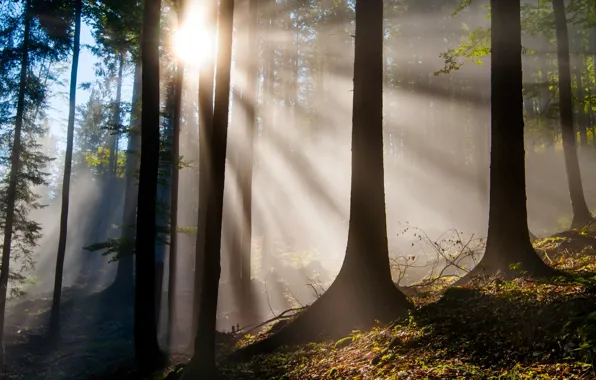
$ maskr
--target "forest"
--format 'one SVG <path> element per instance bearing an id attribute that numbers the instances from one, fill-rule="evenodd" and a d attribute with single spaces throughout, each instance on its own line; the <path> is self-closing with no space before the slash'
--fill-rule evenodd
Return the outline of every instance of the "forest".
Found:
<path id="1" fill-rule="evenodd" d="M 0 379 L 29 380 L 366 379 L 596 379 L 596 221 L 591 211 L 596 208 L 596 0 L 0 0 L 0 344 Z"/>

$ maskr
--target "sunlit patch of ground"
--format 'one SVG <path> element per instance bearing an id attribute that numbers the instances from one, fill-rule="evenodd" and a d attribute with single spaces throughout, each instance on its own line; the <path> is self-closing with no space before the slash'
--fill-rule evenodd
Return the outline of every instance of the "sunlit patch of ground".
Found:
<path id="1" fill-rule="evenodd" d="M 581 231 L 567 234 L 567 244 L 554 246 L 558 236 L 537 242 L 537 247 L 547 247 L 552 264 L 573 274 L 571 279 L 556 278 L 546 282 L 526 279 L 507 282 L 490 279 L 481 286 L 446 290 L 451 281 L 435 281 L 424 286 L 406 289 L 418 307 L 408 318 L 388 327 L 380 326 L 369 332 L 354 331 L 352 335 L 340 340 L 307 345 L 295 349 L 255 358 L 247 363 L 222 363 L 222 378 L 227 379 L 493 379 L 581 379 L 596 378 L 593 363 L 596 353 L 596 275 L 596 257 L 588 253 Z M 259 338 L 250 336 L 237 343 L 242 345 Z M 568 247 L 580 248 L 576 253 Z"/>
<path id="2" fill-rule="evenodd" d="M 596 222 L 592 222 L 581 229 L 565 231 L 540 240 L 534 243 L 536 249 L 547 263 L 560 269 L 581 271 L 586 272 L 596 272 Z"/>

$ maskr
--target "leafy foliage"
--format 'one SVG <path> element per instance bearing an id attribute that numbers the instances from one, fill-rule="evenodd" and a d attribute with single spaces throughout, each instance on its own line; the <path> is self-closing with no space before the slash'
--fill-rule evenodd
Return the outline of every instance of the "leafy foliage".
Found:
<path id="1" fill-rule="evenodd" d="M 482 57 L 490 55 L 490 34 L 491 30 L 488 28 L 480 27 L 470 30 L 464 23 L 463 30 L 469 31 L 469 34 L 458 47 L 449 49 L 445 52 L 439 54 L 441 58 L 443 58 L 445 62 L 444 68 L 436 72 L 435 75 L 446 74 L 459 70 L 463 66 L 465 62 L 474 62 L 479 65 L 483 64 Z"/>

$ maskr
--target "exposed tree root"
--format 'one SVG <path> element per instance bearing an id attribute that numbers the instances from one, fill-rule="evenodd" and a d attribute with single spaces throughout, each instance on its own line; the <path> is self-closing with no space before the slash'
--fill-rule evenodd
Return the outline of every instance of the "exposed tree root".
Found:
<path id="1" fill-rule="evenodd" d="M 473 270 L 454 283 L 453 286 L 459 286 L 466 285 L 479 280 L 497 277 L 506 280 L 510 280 L 526 276 L 540 278 L 559 276 L 566 276 L 566 274 L 547 265 L 542 260 L 534 251 L 531 247 L 523 251 L 518 255 L 505 254 L 501 256 L 487 251 L 487 253 Z"/>
<path id="2" fill-rule="evenodd" d="M 243 360 L 255 355 L 269 353 L 282 346 L 295 345 L 332 338 L 342 337 L 358 328 L 364 329 L 372 327 L 376 321 L 387 323 L 406 315 L 412 305 L 402 293 L 391 282 L 387 283 L 378 281 L 364 281 L 340 275 L 328 290 L 307 309 L 279 331 L 256 343 L 236 351 L 228 357 L 232 360 Z"/>
<path id="3" fill-rule="evenodd" d="M 243 335 L 248 334 L 270 323 L 293 317 L 298 314 L 287 315 L 290 313 L 296 313 L 301 312 L 307 309 L 307 305 L 303 307 L 287 309 L 278 315 L 254 326 L 249 326 L 241 329 L 237 331 L 237 334 L 241 334 Z"/>

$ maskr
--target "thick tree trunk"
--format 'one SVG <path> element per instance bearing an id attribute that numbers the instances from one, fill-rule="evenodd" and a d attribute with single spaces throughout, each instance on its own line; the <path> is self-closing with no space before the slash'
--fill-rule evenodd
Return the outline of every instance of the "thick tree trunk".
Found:
<path id="1" fill-rule="evenodd" d="M 590 221 L 592 217 L 586 203 L 583 188 L 576 147 L 576 136 L 573 121 L 573 114 L 569 52 L 569 46 L 566 14 L 563 0 L 552 0 L 553 11 L 555 18 L 559 81 L 559 85 L 560 117 L 566 170 L 573 214 L 573 218 L 571 226 L 573 228 L 581 227 Z"/>
<path id="2" fill-rule="evenodd" d="M 184 78 L 184 64 L 180 60 L 177 65 L 174 91 L 175 91 L 173 120 L 172 135 L 172 163 L 170 205 L 170 239 L 168 281 L 168 348 L 171 349 L 171 343 L 176 327 L 176 296 L 177 262 L 178 236 L 177 229 L 178 209 L 179 155 L 179 148 L 180 126 L 182 94 Z"/>
<path id="3" fill-rule="evenodd" d="M 340 336 L 357 327 L 371 327 L 376 319 L 386 323 L 406 313 L 411 304 L 392 282 L 389 263 L 385 203 L 383 158 L 382 97 L 383 80 L 382 76 L 383 0 L 356 0 L 356 26 L 353 103 L 352 164 L 350 215 L 347 249 L 344 262 L 338 276 L 327 292 L 315 301 L 312 306 L 277 333 L 256 344 L 236 352 L 233 357 L 240 358 L 257 353 L 269 352 L 284 344 L 300 343 L 332 336 Z"/>
<path id="4" fill-rule="evenodd" d="M 141 141 L 141 121 L 140 117 L 141 105 L 140 101 L 141 89 L 141 65 L 138 61 L 135 66 L 131 120 L 131 130 L 129 134 L 127 150 L 128 154 L 125 171 L 126 182 L 122 221 L 123 226 L 122 237 L 125 243 L 126 251 L 121 252 L 118 262 L 118 266 L 116 276 L 112 287 L 118 294 L 131 295 L 133 290 L 133 261 L 134 248 L 133 244 L 135 237 L 135 229 L 137 205 L 138 187 L 137 173 L 139 169 L 139 164 Z"/>
<path id="5" fill-rule="evenodd" d="M 552 273 L 550 268 L 537 256 L 530 242 L 527 218 L 526 198 L 523 107 L 520 8 L 520 0 L 492 0 L 491 69 L 491 154 L 489 208 L 489 222 L 486 252 L 479 265 L 455 284 L 467 283 L 477 275 L 487 273 L 492 274 L 501 273 L 507 276 L 514 276 L 518 273 L 511 271 L 510 264 L 521 263 L 522 269 L 533 275 L 547 275 Z"/>
<path id="6" fill-rule="evenodd" d="M 190 350 L 194 349 L 194 338 L 197 334 L 199 317 L 199 309 L 202 281 L 204 270 L 204 258 L 205 248 L 207 207 L 210 188 L 210 154 L 210 146 L 212 135 L 212 128 L 214 93 L 214 65 L 215 43 L 210 53 L 212 58 L 200 68 L 198 97 L 199 111 L 199 161 L 198 190 L 198 217 L 197 224 L 193 295 L 193 309 L 191 331 L 192 342 Z M 213 0 L 205 0 L 205 7 L 207 28 L 212 29 L 215 36 L 215 29 L 217 22 L 217 2 Z"/>
<path id="7" fill-rule="evenodd" d="M 48 334 L 51 339 L 56 340 L 60 338 L 60 306 L 64 264 L 66 250 L 69 206 L 70 185 L 74 139 L 74 129 L 76 104 L 77 77 L 80 46 L 80 39 L 82 0 L 77 0 L 75 4 L 75 28 L 73 42 L 73 53 L 70 82 L 69 97 L 69 110 L 64 168 L 62 188 L 62 198 L 59 239 L 56 262 L 56 266 L 52 305 Z"/>
<path id="8" fill-rule="evenodd" d="M 234 0 L 220 0 L 220 7 L 218 29 L 218 49 L 215 100 L 212 123 L 212 139 L 208 141 L 210 164 L 211 184 L 208 198 L 205 236 L 204 271 L 202 278 L 198 325 L 193 359 L 182 379 L 215 378 L 215 333 L 219 282 L 221 271 L 221 233 L 227 145 L 229 104 Z"/>
<path id="9" fill-rule="evenodd" d="M 30 7 L 30 1 L 26 1 L 23 6 L 24 12 L 24 22 L 23 43 L 21 49 L 21 58 L 20 79 L 15 126 L 11 156 L 9 184 L 6 197 L 6 217 L 4 229 L 0 277 L 0 344 L 4 345 L 4 327 L 7 291 L 10 267 L 10 258 L 13 230 L 15 205 L 17 192 L 18 176 L 21 164 L 20 156 L 21 152 L 21 136 L 25 103 L 25 97 L 29 56 L 28 55 L 29 49 L 31 18 Z M 0 350 L 0 372 L 4 372 L 5 368 L 5 353 L 4 346 Z"/>
<path id="10" fill-rule="evenodd" d="M 159 38 L 161 0 L 145 0 L 143 20 L 142 51 L 142 111 L 141 115 L 142 125 L 140 170 L 139 180 L 138 203 L 135 246 L 136 257 L 135 310 L 135 325 L 134 329 L 135 353 L 139 370 L 143 373 L 147 373 L 161 364 L 162 357 L 157 340 L 157 328 L 155 310 L 156 268 L 155 269 L 156 211 L 157 185 L 158 176 L 160 133 Z"/>

